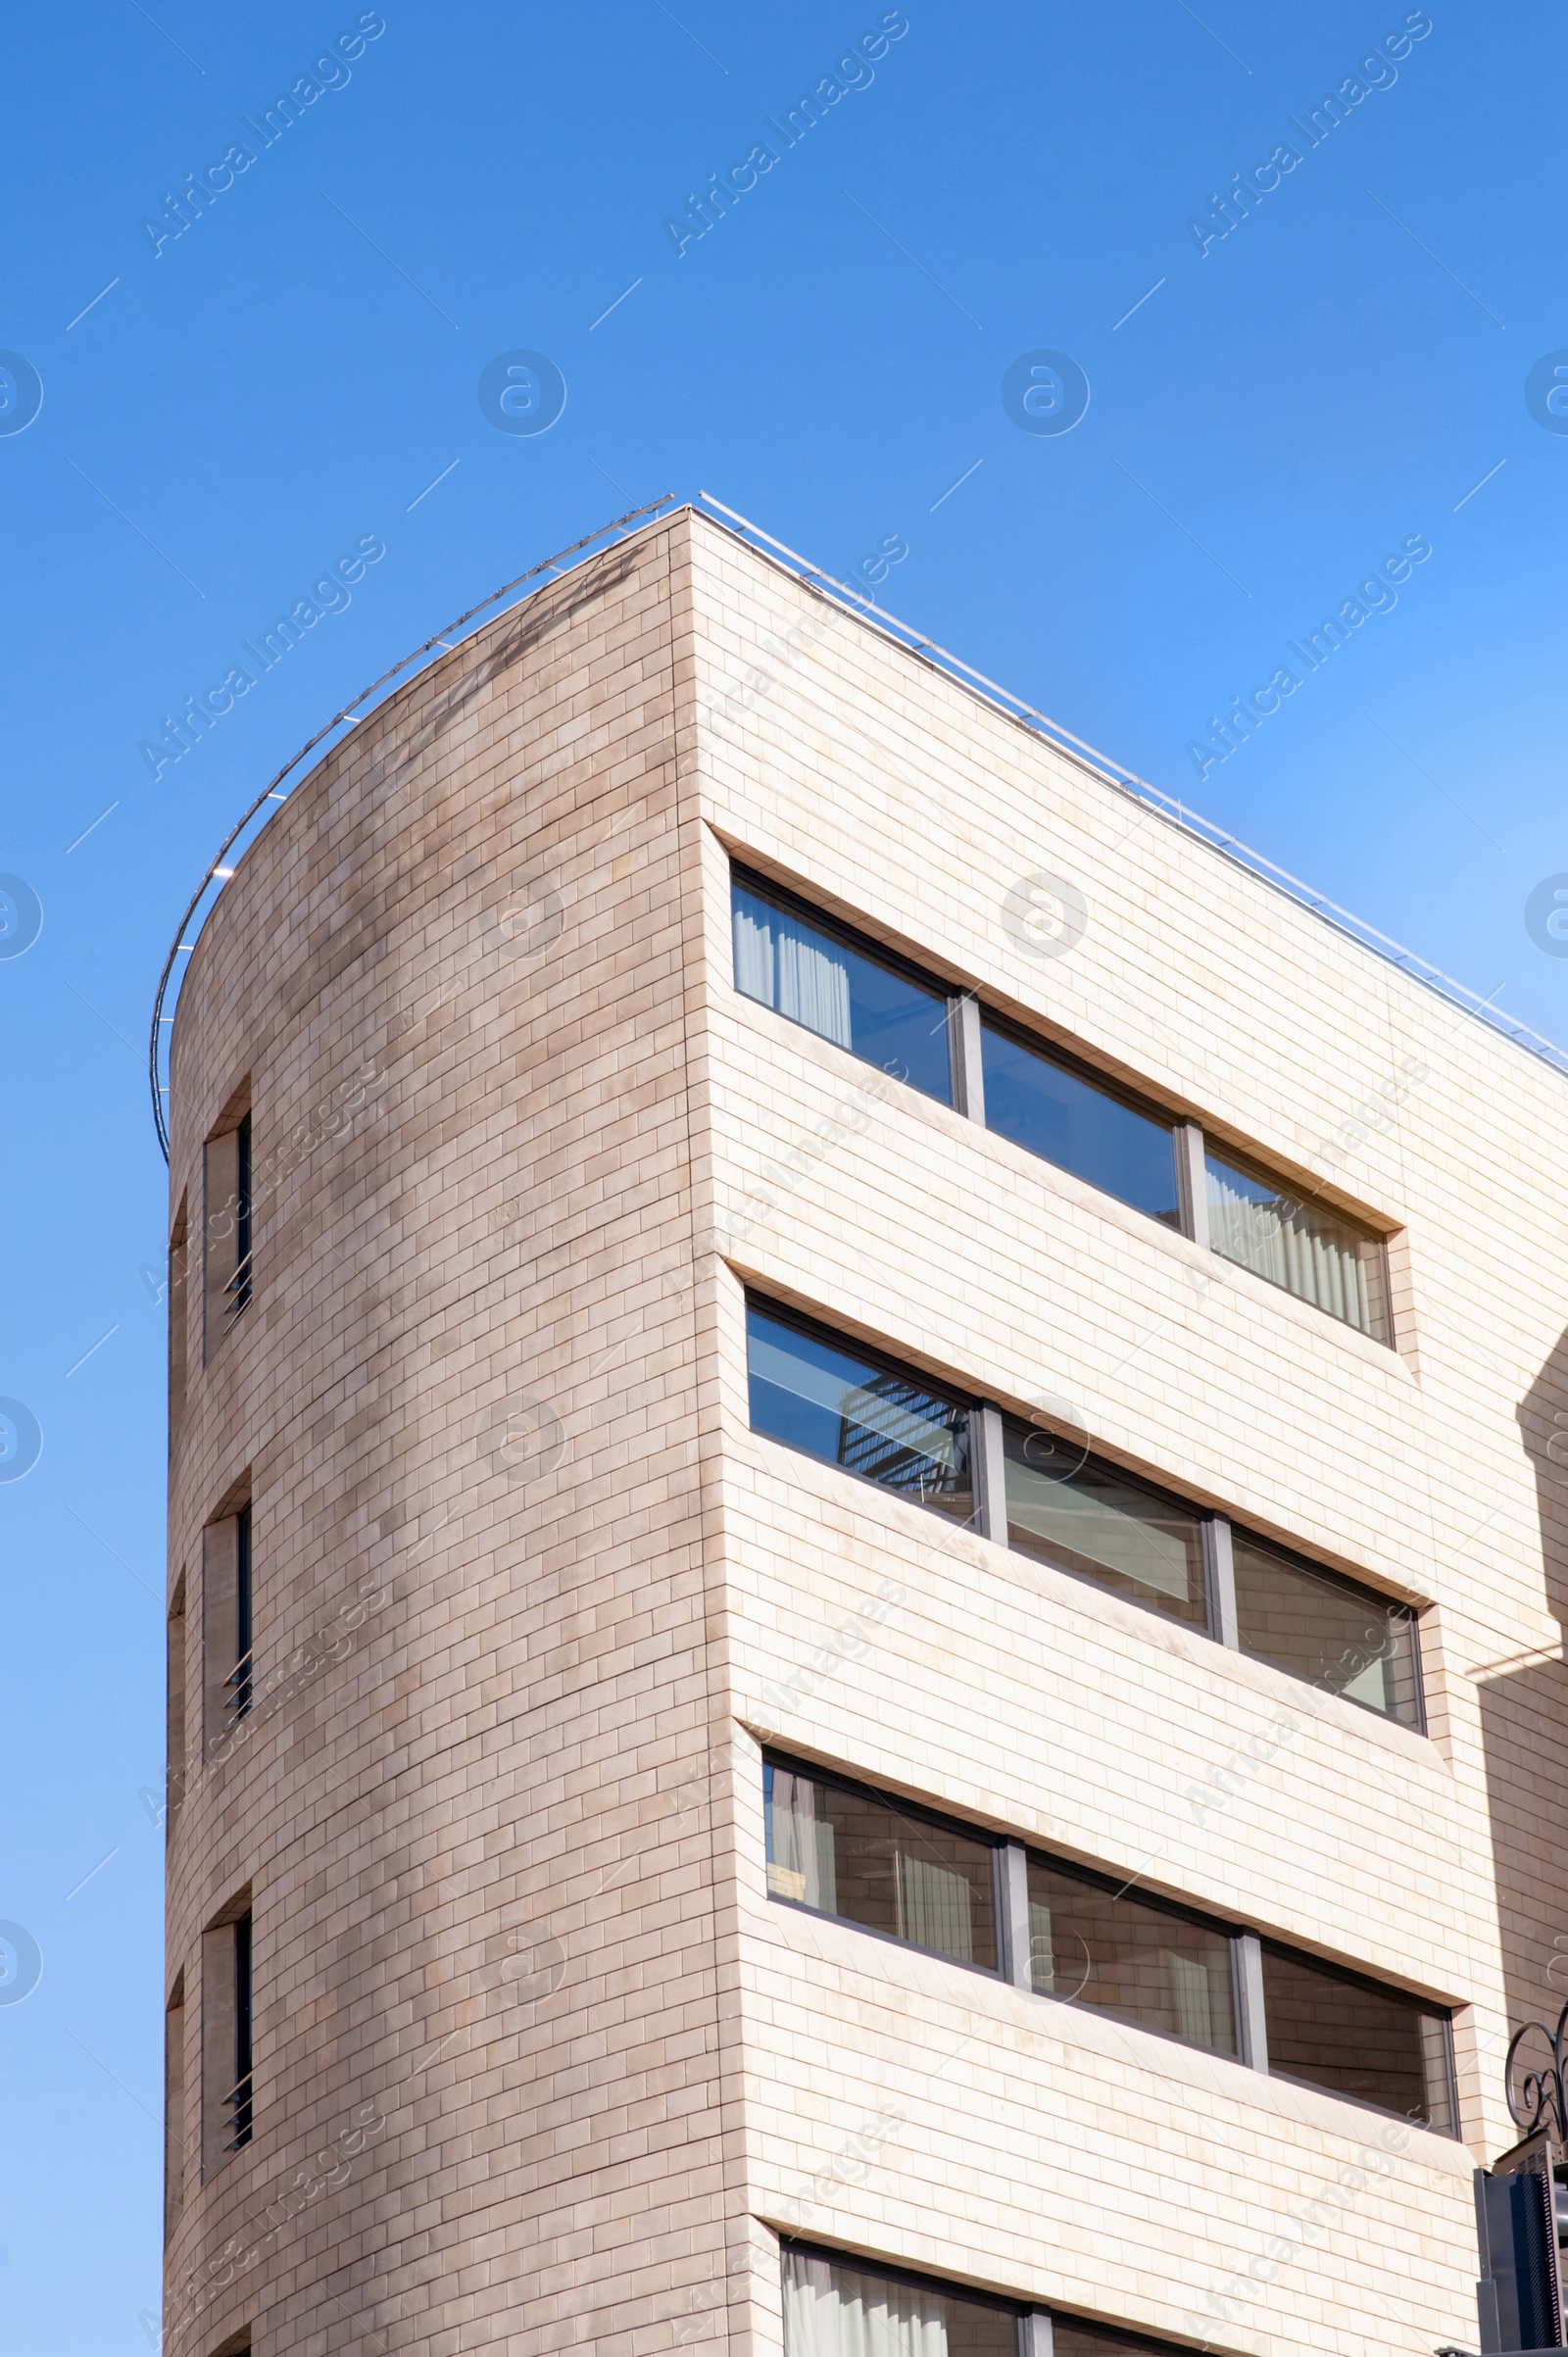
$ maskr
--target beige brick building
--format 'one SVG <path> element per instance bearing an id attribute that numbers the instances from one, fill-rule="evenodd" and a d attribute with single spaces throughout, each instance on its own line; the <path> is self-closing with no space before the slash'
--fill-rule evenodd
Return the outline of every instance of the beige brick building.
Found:
<path id="1" fill-rule="evenodd" d="M 953 2357 L 1155 2342 L 1228 2352 L 1422 2352 L 1475 2339 L 1473 2169 L 1512 2141 L 1500 2069 L 1509 2025 L 1556 2008 L 1567 1941 L 1561 1645 L 1568 1431 L 1568 1091 L 1562 1074 L 703 516 L 681 510 L 552 581 L 393 693 L 280 806 L 216 903 L 183 980 L 172 1056 L 172 1334 L 168 2350 L 175 2357 L 659 2351 L 719 2342 L 763 2357 Z"/>

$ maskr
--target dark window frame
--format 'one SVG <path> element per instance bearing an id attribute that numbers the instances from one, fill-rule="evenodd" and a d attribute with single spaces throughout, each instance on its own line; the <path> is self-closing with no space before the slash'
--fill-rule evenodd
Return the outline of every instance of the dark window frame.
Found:
<path id="1" fill-rule="evenodd" d="M 798 1776 L 946 1833 L 982 1844 L 992 1851 L 992 1899 L 998 1956 L 1004 1953 L 1005 1886 L 1004 1861 L 1007 1840 L 917 1802 L 906 1802 L 877 1788 L 766 1745 L 762 1747 L 762 1767 Z M 1008 1982 L 1004 1964 L 994 1967 L 973 1963 L 880 1930 L 840 1913 L 784 1896 L 768 1889 L 768 1900 L 818 1920 L 835 1923 L 906 1951 L 926 1956 L 994 1981 Z"/>
<path id="2" fill-rule="evenodd" d="M 732 983 L 741 997 L 819 1040 L 824 1036 L 795 1017 L 781 1012 L 733 984 L 734 931 L 733 889 L 736 885 L 777 905 L 785 913 L 795 916 L 857 955 L 884 967 L 904 982 L 946 1002 L 950 1098 L 947 1109 L 962 1113 L 963 1081 L 960 1047 L 956 1030 L 958 1010 L 966 994 L 961 987 L 943 981 L 900 953 L 830 914 L 801 895 L 732 859 L 730 864 L 731 902 L 730 908 Z M 824 1041 L 874 1070 L 884 1072 L 929 1102 L 940 1102 L 884 1065 L 838 1042 Z"/>
<path id="3" fill-rule="evenodd" d="M 233 1919 L 235 2076 L 231 2109 L 232 2136 L 227 2147 L 232 2152 L 252 2142 L 254 2126 L 254 1920 L 252 1908 L 248 1906 Z"/>
<path id="4" fill-rule="evenodd" d="M 1444 2036 L 1446 2089 L 1452 2129 L 1440 2128 L 1409 2113 L 1397 2111 L 1361 2096 L 1347 2095 L 1316 2081 L 1304 2079 L 1269 2063 L 1267 2075 L 1383 2116 L 1412 2124 L 1430 2133 L 1462 2141 L 1453 2032 L 1453 2009 L 1423 1999 L 1407 1989 L 1303 1948 L 1297 1948 L 1276 1939 L 1258 1936 L 1260 1951 L 1277 1955 L 1294 1965 L 1302 1966 L 1385 2001 L 1392 2000 L 1405 2004 L 1415 2013 L 1440 2022 Z"/>
<path id="5" fill-rule="evenodd" d="M 1201 1219 L 1203 1249 L 1214 1251 L 1206 1242 L 1206 1198 L 1201 1212 L 1191 1199 L 1194 1185 L 1207 1186 L 1201 1167 L 1195 1173 L 1184 1167 L 1182 1132 L 1197 1133 L 1199 1164 L 1210 1153 L 1258 1182 L 1310 1206 L 1318 1196 L 1277 1173 L 1248 1147 L 1233 1148 L 1225 1138 L 1108 1073 L 1076 1049 L 991 1005 L 972 988 L 947 980 L 730 854 L 730 883 L 777 902 L 780 908 L 858 955 L 880 963 L 911 985 L 949 1003 L 950 1110 L 971 1119 L 960 1028 L 960 1010 L 971 1002 L 978 1017 L 974 1051 L 981 1053 L 980 1031 L 987 1025 L 1132 1112 L 1167 1131 L 1171 1138 L 1178 1209 L 1176 1226 L 1085 1179 L 1077 1182 L 1139 1213 L 1166 1232 L 1199 1243 L 1194 1223 Z M 1376 1291 L 1388 1332 L 1362 1329 L 1317 1302 L 1305 1303 L 1332 1322 L 1391 1350 L 1396 1349 L 1388 1246 L 1391 1233 L 1352 1213 L 1325 1203 L 1323 1211 L 1379 1253 L 1381 1263 Z M 1216 1250 L 1213 1254 L 1292 1299 L 1306 1299 Z M 753 1005 L 764 1005 L 733 984 L 733 896 L 730 910 L 732 986 Z M 850 1049 L 842 1050 L 874 1070 L 887 1070 Z M 798 1028 L 811 1030 L 792 1016 L 778 1015 Z M 998 1137 L 982 1114 L 979 1125 Z"/>
<path id="6" fill-rule="evenodd" d="M 1099 2318 L 1042 2302 L 987 2292 L 932 2273 L 912 2269 L 872 2257 L 864 2258 L 845 2247 L 820 2244 L 804 2235 L 782 2233 L 777 2235 L 780 2258 L 788 2251 L 846 2270 L 1013 2316 L 1018 2326 L 1020 2357 L 1029 2357 L 1028 2327 L 1031 2317 L 1044 2317 L 1070 2330 L 1147 2352 L 1147 2357 L 1191 2357 L 1177 2345 Z"/>
<path id="7" fill-rule="evenodd" d="M 1029 1985 L 1029 1992 L 1049 2002 L 1070 2005 L 1195 2052 L 1216 2054 L 1216 2058 L 1250 2067 L 1246 2052 L 1246 1998 L 1241 1942 L 1252 1935 L 1246 1928 L 1215 1917 L 1183 1902 L 1148 1895 L 1130 1902 L 1152 1913 L 1169 1917 L 1228 1941 L 1233 2016 L 1238 2050 L 1229 2055 L 1104 2006 L 1085 2005 L 1079 1997 L 1059 1997 Z M 1128 1880 L 1058 1857 L 1023 1842 L 1025 1860 L 1119 1898 L 1129 1890 Z"/>
<path id="8" fill-rule="evenodd" d="M 980 1403 L 958 1387 L 927 1376 L 921 1370 L 873 1346 L 859 1344 L 858 1340 L 749 1286 L 745 1292 L 745 1311 L 756 1309 L 806 1338 L 846 1354 L 862 1356 L 869 1365 L 928 1392 L 930 1397 L 963 1412 L 969 1421 L 968 1436 L 972 1497 L 975 1462 L 974 1419 L 980 1411 Z M 749 1424 L 748 1428 L 772 1444 L 844 1475 L 883 1497 L 894 1497 L 918 1509 L 932 1513 L 951 1527 L 979 1529 L 978 1500 L 967 1517 L 959 1519 L 874 1477 L 818 1455 L 799 1445 Z"/>

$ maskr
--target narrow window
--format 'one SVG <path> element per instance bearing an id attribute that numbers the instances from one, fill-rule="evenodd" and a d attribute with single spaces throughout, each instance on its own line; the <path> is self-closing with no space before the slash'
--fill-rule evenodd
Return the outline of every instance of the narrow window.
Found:
<path id="1" fill-rule="evenodd" d="M 239 1123 L 235 1137 L 235 1268 L 228 1282 L 229 1313 L 236 1316 L 250 1301 L 252 1289 L 252 1242 L 251 1115 L 248 1110 Z"/>
<path id="2" fill-rule="evenodd" d="M 1173 1124 L 1137 1107 L 1069 1059 L 1054 1055 L 987 1016 L 981 1025 L 986 1127 L 1176 1230 L 1182 1226 Z"/>
<path id="3" fill-rule="evenodd" d="M 891 1361 L 874 1358 L 752 1301 L 747 1313 L 751 1422 L 754 1430 L 889 1488 L 918 1503 L 961 1521 L 970 1520 L 974 1506 L 970 1468 L 970 1408 Z"/>
<path id="4" fill-rule="evenodd" d="M 251 1893 L 247 1891 L 237 1894 L 203 1934 L 201 1964 L 201 2148 L 203 2181 L 209 2181 L 253 2136 L 253 1923 Z"/>
<path id="5" fill-rule="evenodd" d="M 1143 1606 L 1200 1629 L 1208 1626 L 1201 1518 L 1198 1511 L 1090 1458 L 1053 1434 L 1006 1420 L 1004 1435 L 1008 1543 L 1015 1547 L 1100 1585 Z"/>
<path id="6" fill-rule="evenodd" d="M 209 1760 L 229 1750 L 229 1739 L 250 1708 L 253 1694 L 253 1563 L 251 1504 L 247 1499 L 204 1529 L 202 1590 L 203 1753 Z"/>
<path id="7" fill-rule="evenodd" d="M 185 2137 L 184 2105 L 184 2040 L 185 2037 L 184 1977 L 182 1970 L 176 1978 L 166 2012 L 165 2215 L 165 2240 L 171 2238 L 183 2207 Z"/>
<path id="8" fill-rule="evenodd" d="M 168 1413 L 170 1449 L 172 1454 L 183 1423 L 187 1386 L 188 1327 L 189 1301 L 187 1281 L 188 1246 L 187 1201 L 182 1195 L 170 1245 L 166 1295 L 169 1323 L 168 1362 L 169 1382 Z"/>
<path id="9" fill-rule="evenodd" d="M 234 2052 L 234 2082 L 229 2101 L 230 2127 L 229 2149 L 237 2149 L 251 2141 L 253 2106 L 253 1981 L 252 1913 L 248 1907 L 232 1925 L 235 2047 Z"/>
<path id="10" fill-rule="evenodd" d="M 1411 1610 L 1292 1558 L 1236 1529 L 1231 1537 L 1239 1647 L 1290 1673 L 1418 1730 L 1423 1726 L 1415 1616 Z"/>
<path id="11" fill-rule="evenodd" d="M 1208 1232 L 1212 1250 L 1383 1343 L 1392 1341 L 1382 1242 L 1303 1201 L 1272 1178 L 1248 1170 L 1208 1150 L 1205 1156 Z"/>
<path id="12" fill-rule="evenodd" d="M 1111 1884 L 1030 1857 L 1027 1869 L 1031 1980 L 1038 1993 L 1087 2005 L 1218 2054 L 1239 2054 L 1231 1937 L 1227 1931 L 1143 1897 L 1131 1898 Z"/>
<path id="13" fill-rule="evenodd" d="M 965 1964 L 998 1970 L 995 1843 L 783 1763 L 764 1764 L 768 1893 Z"/>
<path id="14" fill-rule="evenodd" d="M 786 2244 L 782 2253 L 785 2357 L 1019 2357 L 1019 2311 L 1015 2306 L 953 2290 L 933 2281 L 858 2268 Z"/>
<path id="15" fill-rule="evenodd" d="M 1416 2120 L 1447 2135 L 1457 2134 L 1448 2016 L 1416 1998 L 1265 1942 L 1262 1947 L 1262 1974 L 1269 2071 Z"/>
<path id="16" fill-rule="evenodd" d="M 950 1000 L 946 992 L 919 981 L 895 958 L 878 954 L 786 896 L 736 875 L 731 882 L 736 990 L 949 1105 L 954 1096 L 949 1029 Z"/>
<path id="17" fill-rule="evenodd" d="M 172 1840 L 177 1814 L 185 1794 L 187 1734 L 186 1730 L 187 1628 L 185 1576 L 181 1572 L 167 1624 L 167 1682 L 166 1753 L 167 1759 L 165 1816 L 166 1840 Z"/>
<path id="18" fill-rule="evenodd" d="M 202 1234 L 203 1240 L 204 1359 L 209 1361 L 249 1301 L 253 1291 L 253 1189 L 249 1089 L 248 1079 L 230 1102 L 204 1149 Z"/>

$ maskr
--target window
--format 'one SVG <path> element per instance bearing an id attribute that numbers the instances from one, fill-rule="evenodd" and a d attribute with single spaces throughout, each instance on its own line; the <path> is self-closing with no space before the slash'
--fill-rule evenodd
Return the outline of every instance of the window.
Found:
<path id="1" fill-rule="evenodd" d="M 985 1120 L 991 1130 L 1174 1228 L 1182 1226 L 1172 1122 L 1137 1108 L 1066 1059 L 988 1018 L 982 1024 Z"/>
<path id="2" fill-rule="evenodd" d="M 995 1843 L 784 1764 L 763 1765 L 769 1895 L 828 1914 L 959 1962 L 994 1971 L 998 1968 Z"/>
<path id="3" fill-rule="evenodd" d="M 247 1497 L 203 1530 L 202 1589 L 203 1751 L 209 1760 L 229 1750 L 231 1734 L 250 1709 L 253 1693 L 253 1562 L 251 1502 Z"/>
<path id="4" fill-rule="evenodd" d="M 1236 2056 L 1239 2046 L 1231 1935 L 1141 1896 L 1132 1898 L 1111 1884 L 1031 1858 L 1027 1867 L 1031 1982 L 1037 1992 L 1085 2004 L 1216 2053 Z"/>
<path id="5" fill-rule="evenodd" d="M 762 1762 L 767 1889 L 770 1899 L 823 1914 L 938 1956 L 1004 1977 L 1045 1998 L 1089 2007 L 1182 2042 L 1457 2135 L 1448 2015 L 1436 2005 L 1131 1887 L 1126 1880 L 1047 1856 L 775 1753 Z"/>
<path id="6" fill-rule="evenodd" d="M 751 1428 L 960 1521 L 971 1519 L 974 1504 L 969 1465 L 969 1409 L 934 1390 L 925 1380 L 754 1299 L 747 1311 Z"/>
<path id="7" fill-rule="evenodd" d="M 184 2198 L 184 2039 L 185 2036 L 184 1974 L 178 1973 L 166 2009 L 165 2206 L 165 2241 L 170 2239 L 180 2215 Z"/>
<path id="8" fill-rule="evenodd" d="M 1091 1580 L 1142 1605 L 1200 1628 L 1209 1626 L 1201 1518 L 1198 1511 L 1154 1491 L 1112 1468 L 1085 1458 L 1055 1435 L 1005 1419 L 1003 1426 L 1008 1545 Z"/>
<path id="9" fill-rule="evenodd" d="M 1414 1613 L 1298 1561 L 1235 1529 L 1230 1533 L 1239 1647 L 1288 1672 L 1417 1729 L 1422 1725 Z"/>
<path id="10" fill-rule="evenodd" d="M 253 1195 L 249 1084 L 247 1080 L 231 1101 L 204 1149 L 204 1358 L 210 1361 L 225 1335 L 250 1302 L 253 1289 Z"/>
<path id="11" fill-rule="evenodd" d="M 1418 2121 L 1447 2135 L 1457 2135 L 1448 2018 L 1445 2014 L 1400 1991 L 1362 1979 L 1264 1941 L 1261 1961 L 1269 2070 Z"/>
<path id="12" fill-rule="evenodd" d="M 1210 1249 L 1385 1344 L 1391 1340 L 1381 1246 L 1347 1222 L 1311 1205 L 1272 1179 L 1248 1171 L 1208 1151 L 1204 1157 L 1208 1237 Z"/>
<path id="13" fill-rule="evenodd" d="M 189 1309 L 187 1280 L 188 1245 L 187 1199 L 182 1195 L 171 1238 L 166 1294 L 169 1324 L 168 1362 L 168 1427 L 170 1451 L 172 1456 L 183 1424 L 187 1389 L 188 1316 Z"/>
<path id="14" fill-rule="evenodd" d="M 855 2267 L 787 2244 L 782 2252 L 785 2357 L 1019 2357 L 1019 2309 L 920 2279 Z"/>
<path id="15" fill-rule="evenodd" d="M 735 986 L 742 993 L 948 1105 L 954 1103 L 949 994 L 916 978 L 897 958 L 873 951 L 792 898 L 736 871 L 732 879 Z"/>
<path id="16" fill-rule="evenodd" d="M 1107 1079 L 1083 1059 L 980 1007 L 972 993 L 943 984 L 781 889 L 734 867 L 731 879 L 735 986 L 743 994 L 889 1071 L 1014 1143 L 1389 1346 L 1393 1340 L 1384 1244 L 1350 1219 L 1319 1208 L 1265 1172 L 1208 1149 L 1198 1126 Z"/>
<path id="17" fill-rule="evenodd" d="M 254 1983 L 253 1919 L 250 1891 L 238 1893 L 202 1936 L 201 2113 L 202 2176 L 207 2181 L 237 2151 L 252 2141 L 254 2106 L 253 2048 Z"/>
<path id="18" fill-rule="evenodd" d="M 187 1639 L 186 1585 L 183 1571 L 177 1583 L 167 1625 L 166 1753 L 167 1760 L 165 1820 L 166 1840 L 172 1841 L 177 1814 L 184 1797 L 186 1780 Z"/>

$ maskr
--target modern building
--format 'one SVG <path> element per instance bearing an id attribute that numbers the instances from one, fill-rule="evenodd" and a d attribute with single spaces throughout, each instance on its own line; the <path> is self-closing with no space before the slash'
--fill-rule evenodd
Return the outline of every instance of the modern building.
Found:
<path id="1" fill-rule="evenodd" d="M 1476 2338 L 1474 2171 L 1515 2140 L 1501 2072 L 1508 2032 L 1568 1994 L 1562 1629 L 1568 1539 L 1568 1090 L 1562 1070 L 739 531 L 681 509 L 564 571 L 385 697 L 279 805 L 218 897 L 182 982 L 172 1051 L 172 1288 L 168 2295 L 170 2357 L 727 2349 L 752 2357 L 1100 2357 L 1155 2344 L 1242 2357 L 1410 2357 Z"/>

